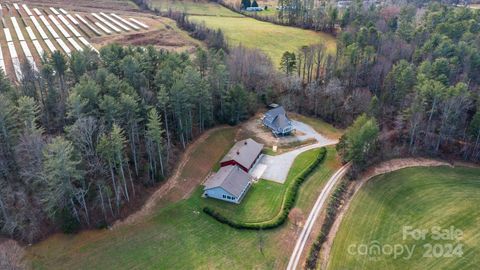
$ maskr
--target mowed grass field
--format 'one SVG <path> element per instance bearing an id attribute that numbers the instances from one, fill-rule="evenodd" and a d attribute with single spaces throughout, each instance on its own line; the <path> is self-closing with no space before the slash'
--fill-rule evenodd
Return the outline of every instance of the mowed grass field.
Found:
<path id="1" fill-rule="evenodd" d="M 329 52 L 335 53 L 336 49 L 336 40 L 333 36 L 320 32 L 301 29 L 293 27 L 282 26 L 256 20 L 230 10 L 218 4 L 212 2 L 194 1 L 153 0 L 153 6 L 163 10 L 173 9 L 187 13 L 192 21 L 205 24 L 208 28 L 215 29 L 221 29 L 224 33 L 230 45 L 236 46 L 241 44 L 246 47 L 260 49 L 272 59 L 274 66 L 279 67 L 281 57 L 285 51 L 297 52 L 302 46 L 323 43 L 327 46 Z"/>
<path id="2" fill-rule="evenodd" d="M 436 167 L 432 168 L 413 168 L 405 169 L 377 177 L 369 181 L 354 198 L 340 227 L 334 242 L 330 256 L 329 269 L 478 269 L 480 262 L 480 169 L 462 168 Z M 387 248 L 378 255 L 374 253 L 366 253 L 363 248 L 358 249 L 360 245 L 366 244 L 369 248 L 374 245 L 373 241 L 377 241 L 382 248 L 386 245 L 407 245 L 410 249 L 415 248 L 410 259 L 406 251 L 396 258 Z M 463 237 L 449 237 L 456 240 L 436 240 L 431 238 L 437 235 L 430 230 L 436 225 L 444 229 L 454 228 L 463 231 Z M 410 226 L 414 229 L 428 230 L 424 238 L 415 239 L 407 234 L 404 240 L 404 226 Z M 461 245 L 462 255 L 458 257 L 459 252 L 453 253 L 454 249 L 457 245 Z M 437 246 L 431 253 L 428 245 Z"/>
<path id="3" fill-rule="evenodd" d="M 214 29 L 221 29 L 224 33 L 230 45 L 242 45 L 246 47 L 260 49 L 272 59 L 274 66 L 278 67 L 282 56 L 285 51 L 290 51 L 297 52 L 302 46 L 323 43 L 327 46 L 329 52 L 334 53 L 336 49 L 336 41 L 334 37 L 324 33 L 301 29 L 292 27 L 282 26 L 256 20 L 252 18 L 244 17 L 201 16 L 190 16 L 192 21 L 203 22 L 208 27 Z"/>
<path id="4" fill-rule="evenodd" d="M 200 211 L 207 200 L 201 197 L 202 187 L 197 187 L 192 195 L 187 199 L 174 201 L 182 192 L 182 187 L 176 187 L 159 206 L 153 214 L 138 224 L 121 226 L 114 230 L 94 230 L 82 232 L 77 235 L 56 234 L 41 242 L 28 248 L 26 260 L 33 269 L 216 269 L 220 268 L 237 269 L 277 269 L 285 268 L 295 240 L 296 230 L 293 225 L 287 224 L 277 229 L 259 232 L 233 229 L 218 222 Z M 185 185 L 189 185 L 193 178 L 203 177 L 221 158 L 224 153 L 232 145 L 235 135 L 235 128 L 224 128 L 212 133 L 206 140 L 196 146 L 180 177 L 186 178 Z M 327 159 L 311 177 L 302 185 L 296 206 L 307 216 L 325 182 L 341 165 L 332 147 Z M 255 214 L 257 209 L 265 205 L 250 203 L 249 210 L 244 214 Z M 275 208 L 272 202 L 267 203 L 269 209 Z M 263 194 L 253 194 L 259 198 Z"/>

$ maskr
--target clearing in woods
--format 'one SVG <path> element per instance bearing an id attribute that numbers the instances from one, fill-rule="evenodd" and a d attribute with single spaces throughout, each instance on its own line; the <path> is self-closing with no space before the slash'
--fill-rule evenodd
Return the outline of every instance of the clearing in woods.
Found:
<path id="1" fill-rule="evenodd" d="M 329 269 L 476 269 L 480 262 L 478 255 L 480 251 L 480 230 L 478 221 L 480 200 L 478 195 L 480 191 L 480 169 L 460 167 L 453 168 L 445 167 L 420 167 L 404 169 L 376 177 L 368 181 L 354 197 L 335 237 L 330 255 Z M 446 230 L 452 228 L 462 230 L 464 236 L 451 240 L 434 240 L 431 230 L 436 226 Z M 364 254 L 362 244 L 369 248 L 376 245 L 382 248 L 387 245 L 403 245 L 403 252 L 395 258 L 394 254 L 388 254 L 389 250 L 374 253 L 375 246 Z M 408 235 L 404 240 L 404 226 L 409 226 L 413 229 L 429 230 L 425 238 L 416 240 Z M 410 258 L 407 252 L 406 245 L 413 251 Z M 458 245 L 462 245 L 460 249 L 452 253 Z"/>
<path id="2" fill-rule="evenodd" d="M 201 268 L 206 269 L 225 267 L 233 269 L 270 269 L 285 268 L 288 261 L 298 229 L 289 223 L 277 229 L 259 232 L 254 231 L 236 230 L 218 222 L 205 214 L 201 210 L 206 201 L 200 195 L 203 189 L 197 185 L 209 172 L 231 146 L 236 134 L 237 128 L 225 128 L 212 132 L 205 140 L 194 147 L 181 175 L 185 186 L 196 185 L 195 192 L 187 199 L 182 200 L 180 186 L 167 195 L 168 201 L 163 201 L 155 207 L 153 213 L 137 223 L 120 226 L 112 230 L 94 230 L 82 232 L 77 235 L 69 235 L 57 234 L 27 249 L 27 262 L 35 269 L 195 269 Z M 340 167 L 340 163 L 332 147 L 327 158 L 307 181 L 302 185 L 296 206 L 302 213 L 308 213 L 313 205 L 326 180 Z M 179 253 L 182 259 L 178 259 Z"/>

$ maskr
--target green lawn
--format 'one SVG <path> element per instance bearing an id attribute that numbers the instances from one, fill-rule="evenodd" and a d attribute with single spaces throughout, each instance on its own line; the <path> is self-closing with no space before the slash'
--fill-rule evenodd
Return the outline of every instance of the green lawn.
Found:
<path id="1" fill-rule="evenodd" d="M 273 219 L 279 212 L 283 201 L 284 193 L 287 188 L 298 175 L 314 161 L 320 151 L 320 148 L 304 152 L 296 158 L 290 170 L 285 183 L 281 184 L 271 181 L 261 179 L 258 183 L 253 184 L 253 185 L 245 197 L 239 205 L 229 203 L 209 198 L 204 200 L 204 204 L 220 213 L 227 218 L 240 222 L 261 222 Z M 334 158 L 334 155 L 330 155 L 330 158 Z M 320 166 L 323 166 L 323 162 Z"/>
<path id="2" fill-rule="evenodd" d="M 218 222 L 201 211 L 206 199 L 200 197 L 202 190 L 199 186 L 189 199 L 164 204 L 156 209 L 154 214 L 137 224 L 124 226 L 114 230 L 93 230 L 74 235 L 57 234 L 27 249 L 27 260 L 33 269 L 216 269 L 220 268 L 237 269 L 272 269 L 285 268 L 294 242 L 292 227 L 288 224 L 277 229 L 260 232 L 234 229 Z M 202 143 L 197 146 L 186 166 L 188 170 L 182 173 L 186 180 L 185 185 L 189 184 L 193 175 L 201 176 L 206 173 L 206 165 L 212 167 L 231 145 L 235 133 L 233 128 L 226 128 L 213 133 Z M 311 209 L 326 180 L 340 166 L 334 148 L 330 147 L 325 161 L 319 168 L 301 187 L 297 206 L 306 214 Z M 263 255 L 258 247 L 263 243 Z M 299 168 L 292 170 L 292 174 L 298 173 Z"/>
<path id="3" fill-rule="evenodd" d="M 477 269 L 480 264 L 480 190 L 480 169 L 462 168 L 434 167 L 436 168 L 411 168 L 376 177 L 367 183 L 354 198 L 334 241 L 330 260 L 329 269 Z M 359 245 L 366 244 L 370 247 L 375 239 L 383 247 L 387 245 L 407 245 L 410 249 L 415 248 L 410 259 L 404 252 L 405 257 L 396 257 L 388 254 L 388 249 L 379 255 L 363 255 L 364 251 L 358 251 Z M 452 240 L 438 240 L 432 239 L 433 234 L 430 229 L 435 226 L 439 226 L 443 229 L 454 228 L 463 231 L 463 237 Z M 404 226 L 411 226 L 416 229 L 429 230 L 423 239 L 416 240 L 409 236 L 403 239 Z M 458 244 L 462 245 L 463 255 L 459 256 L 448 257 L 449 244 L 454 247 Z M 428 254 L 428 244 L 437 245 L 435 253 Z M 435 257 L 424 257 L 432 254 Z"/>
<path id="4" fill-rule="evenodd" d="M 259 222 L 272 219 L 280 210 L 281 205 L 285 189 L 284 185 L 270 181 L 265 180 L 261 180 L 257 183 L 253 184 L 245 197 L 239 205 L 229 203 L 213 199 L 206 199 L 201 203 L 215 210 L 223 215 L 235 221 L 254 222 Z"/>

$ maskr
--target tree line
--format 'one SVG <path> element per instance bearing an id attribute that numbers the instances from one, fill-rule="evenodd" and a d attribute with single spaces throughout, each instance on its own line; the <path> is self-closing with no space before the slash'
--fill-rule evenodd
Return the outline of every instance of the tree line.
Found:
<path id="1" fill-rule="evenodd" d="M 202 41 L 206 44 L 208 48 L 217 50 L 221 49 L 225 52 L 228 52 L 229 47 L 222 30 L 220 29 L 211 29 L 206 27 L 204 22 L 200 23 L 196 23 L 189 20 L 187 15 L 185 12 L 181 12 L 170 9 L 165 12 L 163 12 L 155 7 L 154 11 L 157 15 L 161 15 L 172 19 L 176 21 L 178 27 L 187 32 L 194 38 L 198 40 Z"/>
<path id="2" fill-rule="evenodd" d="M 250 65 L 241 59 L 257 53 L 242 49 L 227 56 L 222 50 L 198 50 L 192 58 L 186 53 L 173 53 L 148 47 L 124 47 L 117 45 L 109 45 L 101 49 L 99 54 L 91 51 L 75 52 L 69 59 L 57 51 L 49 57 L 45 57 L 39 73 L 27 72 L 19 86 L 12 85 L 0 71 L 0 224 L 1 232 L 29 242 L 36 240 L 55 228 L 60 228 L 67 233 L 82 227 L 95 227 L 104 226 L 124 213 L 132 202 L 145 196 L 145 189 L 158 183 L 168 176 L 180 152 L 191 141 L 206 129 L 216 124 L 226 123 L 233 125 L 249 117 L 257 108 L 257 93 L 248 89 L 252 84 L 244 85 L 238 76 L 242 72 L 231 69 L 239 62 Z"/>

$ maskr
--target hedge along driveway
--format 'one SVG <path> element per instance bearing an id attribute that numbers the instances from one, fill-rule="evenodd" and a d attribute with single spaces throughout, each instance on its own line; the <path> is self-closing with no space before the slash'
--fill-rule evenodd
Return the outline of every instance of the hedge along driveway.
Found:
<path id="1" fill-rule="evenodd" d="M 286 220 L 290 211 L 293 207 L 297 198 L 300 187 L 325 159 L 327 152 L 327 148 L 323 147 L 319 149 L 309 150 L 319 154 L 316 154 L 306 167 L 300 167 L 294 166 L 289 174 L 288 184 L 283 197 L 281 209 L 276 216 L 269 220 L 257 222 L 247 222 L 237 221 L 229 217 L 225 216 L 221 213 L 207 206 L 203 208 L 203 211 L 217 220 L 234 228 L 243 229 L 252 229 L 254 230 L 275 228 L 283 224 Z M 310 152 L 306 152 L 301 155 L 305 155 Z M 297 157 L 301 159 L 301 156 Z"/>
<path id="2" fill-rule="evenodd" d="M 238 222 L 246 222 L 251 223 L 262 222 L 273 219 L 279 213 L 282 208 L 285 193 L 294 178 L 298 176 L 315 158 L 320 150 L 320 148 L 308 151 L 301 154 L 296 158 L 294 163 L 291 167 L 287 182 L 283 184 L 273 182 L 262 179 L 256 183 L 254 183 L 239 205 L 210 198 L 207 198 L 202 201 L 202 208 L 206 206 L 218 212 L 228 218 Z M 331 147 L 329 152 L 336 152 Z M 334 157 L 336 153 L 332 153 Z"/>

